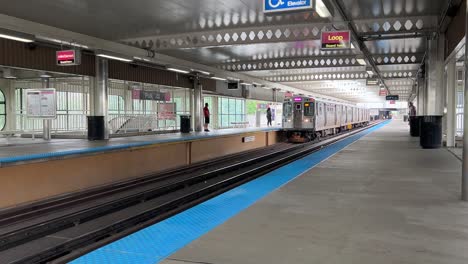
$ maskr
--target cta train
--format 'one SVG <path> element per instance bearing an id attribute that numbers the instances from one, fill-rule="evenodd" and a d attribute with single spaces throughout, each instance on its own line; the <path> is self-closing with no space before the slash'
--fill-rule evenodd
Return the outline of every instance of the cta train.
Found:
<path id="1" fill-rule="evenodd" d="M 320 138 L 335 134 L 358 127 L 363 127 L 368 125 L 370 120 L 370 113 L 368 109 L 356 107 L 351 105 L 321 101 L 310 97 L 298 96 L 290 98 L 286 98 L 283 105 L 283 130 L 287 132 L 287 137 L 290 142 L 306 142 L 316 140 L 320 140 Z"/>

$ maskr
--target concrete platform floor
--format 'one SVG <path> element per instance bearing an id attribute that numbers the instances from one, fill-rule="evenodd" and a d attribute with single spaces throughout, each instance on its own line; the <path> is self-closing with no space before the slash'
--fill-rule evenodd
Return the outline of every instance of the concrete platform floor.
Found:
<path id="1" fill-rule="evenodd" d="M 419 147 L 417 140 L 408 136 L 408 124 L 394 121 L 385 127 L 363 138 L 241 213 L 227 222 L 171 256 L 161 263 L 170 264 L 203 263 L 208 264 L 264 264 L 312 264 L 352 263 L 361 264 L 415 264 L 464 264 L 468 263 L 468 204 L 460 201 L 460 186 L 461 162 L 445 149 L 424 150 Z"/>

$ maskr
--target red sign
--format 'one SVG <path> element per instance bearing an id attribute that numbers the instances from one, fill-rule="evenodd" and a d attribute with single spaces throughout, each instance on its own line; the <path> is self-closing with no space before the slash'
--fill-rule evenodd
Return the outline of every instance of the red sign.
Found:
<path id="1" fill-rule="evenodd" d="M 56 61 L 57 65 L 62 66 L 68 66 L 79 65 L 81 62 L 81 55 L 79 51 L 75 50 L 61 50 L 56 52 Z"/>
<path id="2" fill-rule="evenodd" d="M 351 48 L 350 35 L 350 31 L 335 31 L 325 32 L 325 31 L 321 33 L 321 49 L 326 50 L 345 49 L 349 49 Z"/>
<path id="3" fill-rule="evenodd" d="M 392 105 L 394 105 L 396 102 L 397 101 L 391 100 L 388 102 Z"/>
<path id="4" fill-rule="evenodd" d="M 385 89 L 380 89 L 379 92 L 379 96 L 387 96 L 387 90 Z"/>

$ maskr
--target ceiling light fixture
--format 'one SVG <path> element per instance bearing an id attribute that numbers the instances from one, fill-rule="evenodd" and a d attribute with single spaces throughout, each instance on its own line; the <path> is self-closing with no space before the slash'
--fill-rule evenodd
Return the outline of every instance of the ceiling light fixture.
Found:
<path id="1" fill-rule="evenodd" d="M 51 78 L 52 76 L 51 75 L 44 72 L 40 74 L 40 77 L 43 78 Z"/>
<path id="2" fill-rule="evenodd" d="M 109 59 L 121 61 L 126 62 L 130 62 L 134 60 L 132 58 L 110 52 L 102 51 L 98 50 L 97 52 L 96 50 L 96 56 Z"/>
<path id="3" fill-rule="evenodd" d="M 330 12 L 326 6 L 323 2 L 323 0 L 316 0 L 315 9 L 315 10 L 320 17 L 325 18 L 331 17 L 331 13 Z"/>
<path id="4" fill-rule="evenodd" d="M 167 70 L 179 73 L 187 74 L 191 73 L 189 71 L 175 68 L 170 67 L 168 68 L 167 69 Z"/>
<path id="5" fill-rule="evenodd" d="M 35 41 L 35 36 L 33 35 L 17 32 L 5 29 L 0 29 L 0 38 L 3 38 L 17 41 L 26 43 L 30 43 Z"/>
<path id="6" fill-rule="evenodd" d="M 363 65 L 367 65 L 366 61 L 364 60 L 366 59 L 359 58 L 355 60 L 359 63 L 359 64 L 365 66 Z"/>
<path id="7" fill-rule="evenodd" d="M 199 73 L 206 75 L 211 75 L 211 73 L 206 71 L 194 69 L 191 69 L 192 72 Z"/>
<path id="8" fill-rule="evenodd" d="M 227 81 L 227 79 L 222 78 L 213 76 L 213 77 L 210 78 L 212 79 L 222 81 Z"/>

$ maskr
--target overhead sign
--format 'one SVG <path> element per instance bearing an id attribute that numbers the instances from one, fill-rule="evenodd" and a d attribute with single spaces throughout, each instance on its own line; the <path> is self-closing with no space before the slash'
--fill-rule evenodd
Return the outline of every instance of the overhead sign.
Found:
<path id="1" fill-rule="evenodd" d="M 139 89 L 136 89 L 132 90 L 132 99 L 137 100 L 143 100 L 162 101 L 170 101 L 171 97 L 169 92 L 163 93 L 165 92 L 155 91 L 144 91 Z"/>
<path id="2" fill-rule="evenodd" d="M 382 87 L 379 91 L 379 96 L 387 96 L 387 90 L 383 88 Z"/>
<path id="3" fill-rule="evenodd" d="M 56 90 L 52 88 L 48 88 L 44 89 L 26 89 L 26 113 L 28 118 L 49 119 L 55 119 L 57 111 L 57 103 Z"/>
<path id="4" fill-rule="evenodd" d="M 286 12 L 290 11 L 294 11 L 312 9 L 314 6 L 314 0 L 264 0 L 264 13 Z"/>
<path id="5" fill-rule="evenodd" d="M 399 100 L 399 95 L 387 95 L 386 98 L 387 101 L 395 101 Z"/>
<path id="6" fill-rule="evenodd" d="M 61 51 L 56 51 L 56 61 L 57 65 L 62 66 L 69 66 L 80 65 L 81 63 L 81 52 L 78 50 L 59 50 Z"/>
<path id="7" fill-rule="evenodd" d="M 324 50 L 350 49 L 351 47 L 351 38 L 350 31 L 323 31 L 321 34 L 321 49 Z"/>

